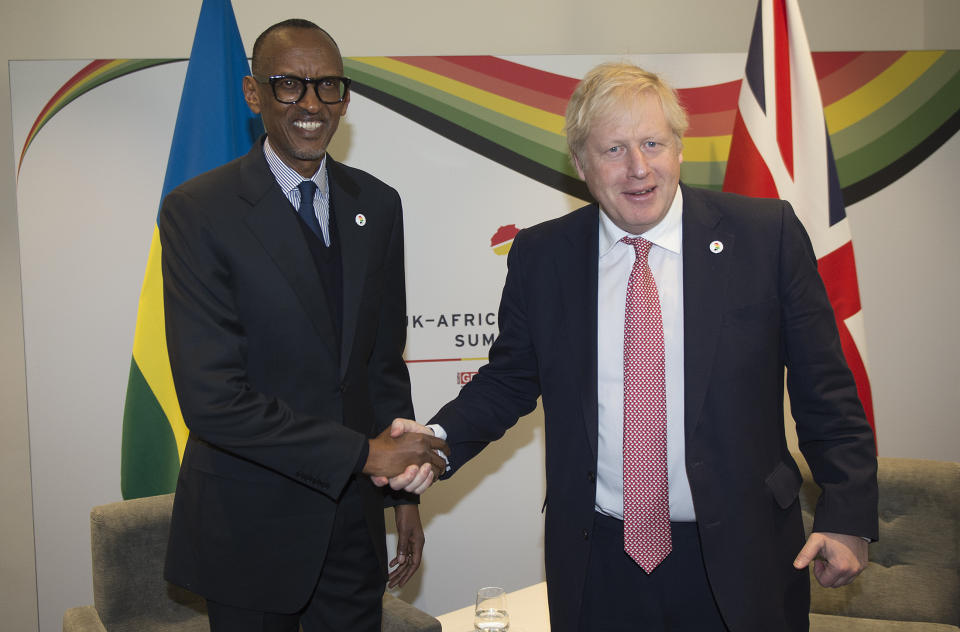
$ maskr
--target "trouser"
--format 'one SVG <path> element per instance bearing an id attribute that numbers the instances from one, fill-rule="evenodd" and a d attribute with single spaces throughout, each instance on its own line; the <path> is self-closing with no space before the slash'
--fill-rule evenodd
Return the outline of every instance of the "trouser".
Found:
<path id="1" fill-rule="evenodd" d="M 728 632 L 713 596 L 705 570 L 696 522 L 671 522 L 672 552 L 648 575 L 623 549 L 623 521 L 596 513 L 579 627 L 581 632 Z"/>
<path id="2" fill-rule="evenodd" d="M 269 613 L 230 606 L 208 600 L 208 613 L 212 632 L 296 632 L 301 625 L 304 632 L 381 632 L 382 602 L 387 573 L 381 566 L 364 515 L 361 496 L 357 485 L 351 482 L 339 503 L 329 546 L 314 592 L 304 609 L 294 614 Z"/>

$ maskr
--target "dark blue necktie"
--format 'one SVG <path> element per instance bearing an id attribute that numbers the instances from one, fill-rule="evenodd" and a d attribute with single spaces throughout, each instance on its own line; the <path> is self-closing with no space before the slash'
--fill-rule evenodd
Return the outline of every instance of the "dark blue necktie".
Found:
<path id="1" fill-rule="evenodd" d="M 313 204 L 315 192 L 317 188 L 316 184 L 311 180 L 304 180 L 297 186 L 300 193 L 300 201 L 298 213 L 303 220 L 312 231 L 323 241 L 323 235 Z"/>

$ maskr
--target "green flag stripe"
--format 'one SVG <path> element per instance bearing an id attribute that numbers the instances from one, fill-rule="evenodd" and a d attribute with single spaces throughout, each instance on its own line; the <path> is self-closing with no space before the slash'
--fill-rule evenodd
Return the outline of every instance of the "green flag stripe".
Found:
<path id="1" fill-rule="evenodd" d="M 160 405 L 142 374 L 135 360 L 132 360 L 127 389 L 123 423 L 121 461 L 121 491 L 124 499 L 137 498 L 174 492 L 180 463 L 177 446 L 171 427 Z"/>

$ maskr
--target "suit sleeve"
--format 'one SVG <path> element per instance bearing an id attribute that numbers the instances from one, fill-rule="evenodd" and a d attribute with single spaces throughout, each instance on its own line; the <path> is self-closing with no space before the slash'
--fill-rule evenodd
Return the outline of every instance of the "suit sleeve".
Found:
<path id="1" fill-rule="evenodd" d="M 876 449 L 873 434 L 857 394 L 856 385 L 844 357 L 833 310 L 817 268 L 816 259 L 809 238 L 789 204 L 784 203 L 781 249 L 782 329 L 792 416 L 796 420 L 799 445 L 822 492 L 815 515 L 814 531 L 843 533 L 876 539 L 878 535 L 876 462 Z"/>
<path id="2" fill-rule="evenodd" d="M 397 417 L 414 418 L 409 373 L 403 358 L 403 354 L 406 341 L 406 309 L 403 223 L 400 199 L 392 192 L 395 207 L 387 254 L 384 263 L 386 275 L 381 298 L 381 307 L 378 318 L 376 338 L 368 366 L 368 378 L 372 403 L 375 411 L 378 431 L 382 431 Z"/>
<path id="3" fill-rule="evenodd" d="M 386 276 L 381 297 L 381 307 L 378 317 L 376 338 L 368 366 L 368 382 L 370 386 L 370 397 L 376 419 L 377 432 L 384 430 L 398 417 L 414 419 L 409 373 L 403 356 L 406 340 L 406 307 L 403 222 L 402 207 L 398 194 L 391 190 L 390 194 L 393 221 L 385 263 Z M 394 491 L 387 486 L 383 488 L 385 496 L 385 506 L 419 503 L 419 495 Z"/>
<path id="4" fill-rule="evenodd" d="M 468 460 L 477 454 L 489 443 L 498 439 L 523 416 L 533 411 L 541 392 L 538 359 L 530 324 L 526 298 L 531 289 L 526 278 L 527 234 L 522 230 L 515 238 L 508 256 L 508 270 L 498 314 L 499 333 L 489 352 L 489 361 L 461 390 L 457 398 L 445 405 L 430 422 L 441 425 L 447 433 L 447 439 L 451 449 L 450 469 L 443 477 L 449 477 Z"/>
<path id="5" fill-rule="evenodd" d="M 346 484 L 366 443 L 366 437 L 336 421 L 294 410 L 280 398 L 254 389 L 246 372 L 248 340 L 235 303 L 234 286 L 240 283 L 223 240 L 223 227 L 213 226 L 202 205 L 182 190 L 176 190 L 166 197 L 158 221 L 162 252 L 165 324 L 169 357 L 179 403 L 191 435 L 232 454 L 302 482 L 335 499 Z"/>

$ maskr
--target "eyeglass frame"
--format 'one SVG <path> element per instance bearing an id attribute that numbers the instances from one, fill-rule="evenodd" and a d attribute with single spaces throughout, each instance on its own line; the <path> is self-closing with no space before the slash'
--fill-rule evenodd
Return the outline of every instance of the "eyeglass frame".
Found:
<path id="1" fill-rule="evenodd" d="M 273 93 L 275 99 L 280 103 L 290 105 L 298 103 L 306 96 L 308 87 L 312 83 L 314 92 L 319 101 L 328 105 L 335 105 L 344 102 L 349 93 L 352 81 L 349 77 L 332 75 L 315 78 L 284 74 L 262 77 L 255 75 L 251 75 L 256 82 L 262 84 L 269 84 Z M 303 90 L 299 97 L 293 101 L 284 101 L 279 98 L 276 91 L 276 82 L 282 79 L 294 79 L 301 82 Z M 327 101 L 322 98 L 319 93 L 319 86 L 320 82 L 330 79 L 337 79 L 343 84 L 344 88 L 342 96 L 337 101 Z"/>

